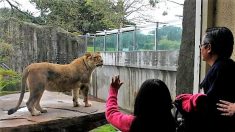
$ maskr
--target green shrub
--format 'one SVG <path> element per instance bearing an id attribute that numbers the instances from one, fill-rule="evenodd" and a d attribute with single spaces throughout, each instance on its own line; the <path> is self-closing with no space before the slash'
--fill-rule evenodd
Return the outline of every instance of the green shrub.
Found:
<path id="1" fill-rule="evenodd" d="M 9 61 L 9 60 L 14 53 L 14 50 L 12 45 L 5 42 L 4 40 L 0 39 L 0 62 L 5 62 Z"/>
<path id="2" fill-rule="evenodd" d="M 1 68 L 0 69 L 0 91 L 18 91 L 20 88 L 20 81 L 21 79 L 20 74 L 12 70 L 5 70 Z"/>

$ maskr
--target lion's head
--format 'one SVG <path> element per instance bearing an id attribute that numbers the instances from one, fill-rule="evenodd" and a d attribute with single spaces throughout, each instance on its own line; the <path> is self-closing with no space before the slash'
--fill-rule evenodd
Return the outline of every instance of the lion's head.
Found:
<path id="1" fill-rule="evenodd" d="M 85 54 L 86 58 L 86 63 L 88 66 L 93 68 L 98 67 L 103 65 L 103 60 L 100 54 L 100 52 L 89 53 L 89 52 Z"/>

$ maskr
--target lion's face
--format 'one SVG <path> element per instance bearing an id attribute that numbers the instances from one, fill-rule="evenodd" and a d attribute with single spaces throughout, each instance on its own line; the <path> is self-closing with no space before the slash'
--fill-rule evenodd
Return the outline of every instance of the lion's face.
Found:
<path id="1" fill-rule="evenodd" d="M 94 52 L 96 53 L 88 53 L 86 54 L 87 58 L 86 60 L 87 60 L 88 65 L 94 67 L 98 67 L 103 65 L 103 60 L 99 52 Z"/>

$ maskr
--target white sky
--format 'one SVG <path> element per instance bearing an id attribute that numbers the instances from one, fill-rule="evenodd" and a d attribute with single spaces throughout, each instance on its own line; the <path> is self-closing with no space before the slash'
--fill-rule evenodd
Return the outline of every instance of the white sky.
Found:
<path id="1" fill-rule="evenodd" d="M 151 19 L 152 22 L 164 22 L 172 24 L 181 25 L 182 21 L 182 17 L 175 16 L 178 15 L 183 15 L 183 7 L 184 6 L 173 3 L 175 2 L 183 4 L 184 2 L 184 0 L 160 0 L 161 2 L 157 4 L 158 5 L 154 8 L 149 7 L 143 14 L 148 15 Z M 20 8 L 25 11 L 27 11 L 27 10 L 33 13 L 34 16 L 38 16 L 40 13 L 40 11 L 36 10 L 34 5 L 33 5 L 28 1 L 30 0 L 16 0 L 17 2 L 21 4 L 21 6 Z M 3 7 L 9 7 L 8 3 L 4 2 L 0 2 L 0 8 Z M 133 13 L 129 18 L 131 18 L 130 19 L 134 17 L 134 18 L 137 17 L 138 14 Z M 163 16 L 162 14 L 165 10 L 167 13 L 167 15 Z M 142 22 L 137 25 L 147 24 L 144 22 Z M 148 2 L 148 0 L 143 0 L 144 2 Z M 172 1 L 174 2 L 169 2 Z"/>
<path id="2" fill-rule="evenodd" d="M 21 10 L 25 11 L 29 10 L 28 11 L 32 12 L 34 16 L 39 16 L 40 12 L 39 10 L 35 9 L 35 6 L 28 1 L 30 0 L 14 0 L 16 1 L 21 5 L 20 8 Z M 6 2 L 0 2 L 0 8 L 3 7 L 10 7 L 8 3 Z"/>
<path id="3" fill-rule="evenodd" d="M 148 9 L 143 13 L 147 15 L 148 15 L 152 22 L 162 22 L 177 25 L 181 26 L 182 22 L 182 17 L 178 17 L 180 16 L 183 16 L 183 6 L 178 4 L 174 3 L 175 2 L 182 4 L 184 4 L 184 0 L 159 0 L 162 1 L 155 6 L 157 7 L 148 7 Z M 129 18 L 138 17 L 138 14 L 134 14 Z M 168 13 L 164 17 L 163 13 L 164 11 Z M 140 25 L 144 24 L 145 23 L 141 22 Z M 146 2 L 148 2 L 148 0 L 143 0 Z M 174 2 L 171 2 L 172 1 Z"/>

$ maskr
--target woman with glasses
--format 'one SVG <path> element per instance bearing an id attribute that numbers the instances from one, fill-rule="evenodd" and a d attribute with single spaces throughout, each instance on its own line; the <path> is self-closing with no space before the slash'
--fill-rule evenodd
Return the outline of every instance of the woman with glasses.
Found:
<path id="1" fill-rule="evenodd" d="M 217 108 L 217 104 L 220 100 L 224 100 L 228 101 L 235 102 L 235 78 L 232 76 L 235 76 L 235 65 L 234 61 L 230 58 L 233 52 L 234 38 L 232 32 L 226 27 L 214 27 L 212 28 L 208 28 L 203 38 L 202 43 L 200 46 L 202 60 L 206 62 L 210 67 L 210 68 L 204 79 L 200 84 L 200 87 L 208 97 L 208 127 L 216 131 L 227 132 L 234 131 L 235 124 L 235 120 L 232 118 L 227 116 L 223 116 Z"/>

